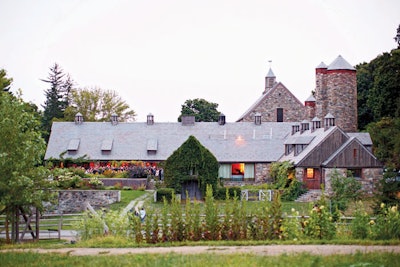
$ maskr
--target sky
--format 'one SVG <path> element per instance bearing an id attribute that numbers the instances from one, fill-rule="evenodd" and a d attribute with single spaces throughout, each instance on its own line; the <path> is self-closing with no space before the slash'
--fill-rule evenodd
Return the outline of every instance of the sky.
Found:
<path id="1" fill-rule="evenodd" d="M 234 122 L 260 97 L 264 89 L 266 75 L 271 66 L 278 82 L 282 83 L 303 103 L 315 88 L 315 67 L 322 61 L 329 65 L 339 54 L 352 65 L 368 62 L 385 52 L 389 52 L 398 46 L 393 38 L 400 23 L 400 1 L 396 0 L 292 0 L 131 0 L 0 0 L 0 69 L 6 69 L 8 77 L 13 78 L 12 91 L 22 90 L 24 100 L 32 102 L 41 108 L 45 101 L 45 91 L 50 85 L 40 80 L 47 78 L 51 67 L 56 63 L 73 79 L 77 88 L 98 88 L 115 91 L 137 114 L 136 121 L 146 121 L 147 114 L 152 113 L 156 122 L 176 122 L 185 100 L 200 98 L 218 104 L 217 110 L 224 113 L 228 122 Z"/>

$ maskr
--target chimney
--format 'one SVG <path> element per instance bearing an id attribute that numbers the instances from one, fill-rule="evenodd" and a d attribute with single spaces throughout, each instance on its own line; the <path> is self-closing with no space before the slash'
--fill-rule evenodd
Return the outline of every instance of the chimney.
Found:
<path id="1" fill-rule="evenodd" d="M 118 115 L 115 113 L 114 112 L 111 116 L 110 120 L 112 125 L 117 125 L 118 123 Z"/>
<path id="2" fill-rule="evenodd" d="M 224 114 L 222 113 L 220 113 L 218 120 L 218 124 L 220 125 L 224 125 L 226 122 L 226 118 Z"/>
<path id="3" fill-rule="evenodd" d="M 335 118 L 332 114 L 328 113 L 324 118 L 324 129 L 326 130 L 330 128 L 331 126 L 335 126 Z"/>
<path id="4" fill-rule="evenodd" d="M 75 116 L 75 124 L 78 125 L 82 124 L 83 122 L 83 116 L 79 111 Z"/>
<path id="5" fill-rule="evenodd" d="M 321 121 L 318 117 L 314 117 L 312 120 L 312 127 L 311 131 L 313 132 L 314 131 L 317 129 L 321 128 Z"/>
<path id="6" fill-rule="evenodd" d="M 154 115 L 151 113 L 150 112 L 147 116 L 147 125 L 153 125 L 154 123 Z"/>
<path id="7" fill-rule="evenodd" d="M 181 122 L 183 126 L 191 126 L 195 124 L 195 116 L 191 116 L 185 115 L 187 116 L 182 116 L 181 118 Z"/>

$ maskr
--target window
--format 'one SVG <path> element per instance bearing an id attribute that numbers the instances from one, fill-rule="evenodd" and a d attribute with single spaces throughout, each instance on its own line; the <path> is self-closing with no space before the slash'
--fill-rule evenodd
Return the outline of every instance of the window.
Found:
<path id="1" fill-rule="evenodd" d="M 244 175 L 244 163 L 234 163 L 236 164 L 232 164 L 232 175 Z"/>
<path id="2" fill-rule="evenodd" d="M 294 146 L 290 144 L 288 145 L 286 145 L 286 155 L 289 155 L 293 150 L 293 148 Z"/>
<path id="3" fill-rule="evenodd" d="M 277 108 L 277 122 L 283 122 L 283 108 Z"/>
<path id="4" fill-rule="evenodd" d="M 357 178 L 362 178 L 362 169 L 348 169 L 348 171 L 351 175 L 352 177 Z"/>
<path id="5" fill-rule="evenodd" d="M 312 168 L 307 168 L 306 171 L 306 178 L 309 179 L 314 179 L 314 169 Z"/>

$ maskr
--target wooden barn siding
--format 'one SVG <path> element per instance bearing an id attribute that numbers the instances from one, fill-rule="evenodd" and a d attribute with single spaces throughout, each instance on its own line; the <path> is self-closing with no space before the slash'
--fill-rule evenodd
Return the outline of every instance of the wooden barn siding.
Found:
<path id="1" fill-rule="evenodd" d="M 364 167 L 382 167 L 382 164 L 376 159 L 358 142 L 355 141 L 350 143 L 347 147 L 332 160 L 325 166 L 330 167 L 340 167 L 344 168 L 359 167 L 357 168 Z M 358 150 L 357 151 L 357 155 L 358 156 L 354 157 L 354 149 Z"/>
<path id="2" fill-rule="evenodd" d="M 348 138 L 337 128 L 333 133 L 329 135 L 327 139 L 325 140 L 312 151 L 305 159 L 300 162 L 297 166 L 310 167 L 318 167 L 336 151 Z"/>

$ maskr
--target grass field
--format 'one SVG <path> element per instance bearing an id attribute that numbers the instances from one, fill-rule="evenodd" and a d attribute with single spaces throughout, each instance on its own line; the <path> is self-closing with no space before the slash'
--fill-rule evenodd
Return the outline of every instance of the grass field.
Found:
<path id="1" fill-rule="evenodd" d="M 94 256 L 71 256 L 67 254 L 41 254 L 29 252 L 8 252 L 4 253 L 0 253 L 1 266 L 36 266 L 40 267 L 69 266 L 94 266 L 98 267 L 105 266 L 155 266 L 159 267 L 168 266 L 246 266 L 280 266 L 295 267 L 300 266 L 304 267 L 319 266 L 331 267 L 336 266 L 384 266 L 391 267 L 400 266 L 400 258 L 398 254 L 388 253 L 374 253 L 346 255 L 317 256 L 306 253 L 291 255 L 284 254 L 279 256 L 263 256 L 248 254 L 234 254 L 224 255 L 211 253 L 194 255 L 184 255 L 172 253 L 167 254 L 107 255 L 107 251 L 103 254 Z"/>

